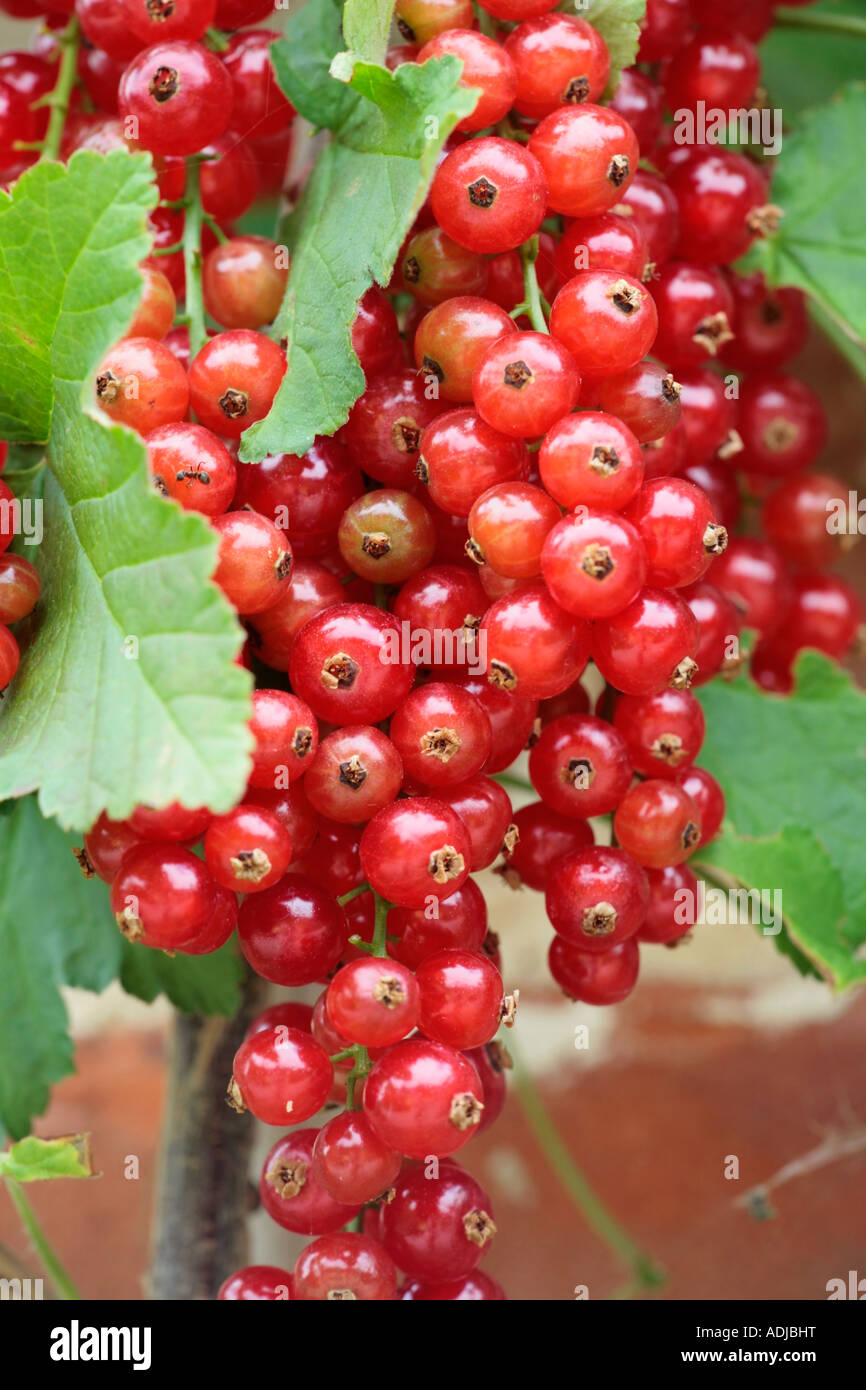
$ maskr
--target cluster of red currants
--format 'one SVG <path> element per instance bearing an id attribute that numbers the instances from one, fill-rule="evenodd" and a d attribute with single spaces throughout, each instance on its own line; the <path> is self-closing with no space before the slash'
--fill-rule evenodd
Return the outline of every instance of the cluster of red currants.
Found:
<path id="1" fill-rule="evenodd" d="M 799 647 L 844 654 L 860 616 L 844 582 L 822 572 L 837 551 L 824 504 L 843 484 L 806 470 L 824 442 L 824 414 L 809 385 L 781 372 L 806 337 L 803 298 L 727 268 L 776 218 L 763 165 L 713 144 L 676 145 L 663 118 L 703 102 L 734 109 L 751 100 L 760 74 L 754 47 L 771 3 L 649 0 L 638 60 L 605 106 L 609 52 L 583 18 L 552 12 L 552 0 L 484 0 L 485 33 L 469 0 L 397 0 L 397 20 L 407 42 L 388 54 L 389 67 L 454 53 L 479 101 L 448 142 L 388 287 L 364 294 L 351 334 L 367 383 L 344 428 L 306 453 L 238 463 L 239 435 L 268 412 L 287 365 L 284 350 L 267 335 L 288 276 L 277 245 L 230 227 L 288 152 L 293 112 L 272 79 L 266 30 L 234 33 L 219 52 L 199 42 L 212 22 L 230 30 L 265 17 L 253 0 L 76 0 L 86 38 L 79 69 L 89 106 L 69 120 L 63 151 L 137 144 L 153 153 L 162 198 L 135 322 L 98 368 L 94 390 L 104 412 L 144 436 L 155 486 L 182 506 L 205 514 L 220 537 L 216 581 L 247 627 L 243 661 L 254 671 L 252 772 L 242 801 L 230 812 L 140 807 L 123 823 L 102 816 L 85 838 L 82 865 L 111 884 L 112 909 L 126 937 L 156 949 L 202 954 L 237 936 L 250 968 L 273 985 L 323 987 L 315 1004 L 277 1003 L 254 1022 L 236 1056 L 228 1099 L 269 1125 L 304 1124 L 329 1103 L 343 1107 L 320 1128 L 295 1128 L 275 1143 L 261 1171 L 261 1203 L 283 1228 L 315 1237 L 291 1272 L 259 1265 L 235 1272 L 221 1289 L 222 1299 L 499 1299 L 503 1291 L 476 1267 L 495 1230 L 489 1197 L 452 1156 L 495 1119 L 503 1103 L 506 1055 L 493 1036 L 513 1018 L 476 873 L 497 861 L 506 881 L 543 892 L 554 932 L 549 969 L 569 997 L 596 1005 L 622 1001 L 637 981 L 640 943 L 675 943 L 695 918 L 681 908 L 698 889 L 687 857 L 719 831 L 725 808 L 718 782 L 695 764 L 705 735 L 702 707 L 688 688 L 736 665 L 741 625 L 761 633 L 751 670 L 760 683 L 784 691 Z M 220 328 L 190 361 L 188 330 L 172 325 L 183 294 L 186 160 L 201 153 L 203 304 Z M 526 746 L 536 801 L 515 812 L 499 775 Z M 736 537 L 742 486 L 761 497 L 766 538 Z M 51 33 L 0 73 L 0 86 L 50 60 Z M 8 622 L 27 575 L 0 571 L 0 616 Z M 592 819 L 612 814 L 614 845 L 596 844 Z M 591 657 L 603 687 L 593 704 L 580 678 Z M 262 685 L 268 667 L 288 689 Z"/>

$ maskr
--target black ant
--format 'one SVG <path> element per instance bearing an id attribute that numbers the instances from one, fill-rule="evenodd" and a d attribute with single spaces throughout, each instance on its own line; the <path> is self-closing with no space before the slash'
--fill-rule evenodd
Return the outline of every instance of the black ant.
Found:
<path id="1" fill-rule="evenodd" d="M 194 481 L 198 481 L 204 485 L 208 485 L 210 481 L 209 475 L 199 464 L 195 467 L 178 471 L 176 475 L 176 481 L 186 481 L 187 486 L 190 487 Z"/>

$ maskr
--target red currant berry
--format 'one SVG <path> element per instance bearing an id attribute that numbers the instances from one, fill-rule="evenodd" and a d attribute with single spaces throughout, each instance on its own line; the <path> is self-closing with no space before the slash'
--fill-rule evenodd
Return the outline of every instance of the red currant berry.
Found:
<path id="1" fill-rule="evenodd" d="M 738 426 L 745 449 L 736 462 L 743 470 L 767 476 L 778 477 L 802 470 L 812 464 L 825 445 L 827 434 L 827 419 L 819 397 L 805 382 L 784 373 L 753 375 L 742 383 L 739 401 Z"/>
<path id="2" fill-rule="evenodd" d="M 542 573 L 551 595 L 562 608 L 580 618 L 589 621 L 608 617 L 622 610 L 633 600 L 644 585 L 647 569 L 647 559 L 641 536 L 631 522 L 613 512 L 588 512 L 583 508 L 557 522 L 546 539 L 541 559 Z"/>
<path id="3" fill-rule="evenodd" d="M 397 1271 L 393 1261 L 378 1242 L 360 1233 L 343 1231 L 320 1236 L 302 1251 L 294 1267 L 292 1278 L 293 1298 L 299 1301 L 394 1301 L 397 1288 Z"/>
<path id="4" fill-rule="evenodd" d="M 424 44 L 442 32 L 454 29 L 471 28 L 475 18 L 470 0 L 398 0 L 395 10 L 395 22 L 403 38 L 412 43 Z"/>
<path id="5" fill-rule="evenodd" d="M 125 121 L 135 120 L 136 137 L 144 148 L 159 154 L 191 155 L 220 136 L 228 125 L 232 103 L 232 85 L 226 69 L 216 56 L 200 44 L 178 39 L 156 43 L 132 60 L 121 78 L 118 97 L 119 112 Z"/>
<path id="6" fill-rule="evenodd" d="M 512 578 L 535 578 L 541 571 L 542 553 L 547 537 L 562 515 L 558 506 L 542 489 L 523 482 L 506 482 L 497 484 L 485 492 L 474 502 L 468 521 L 470 540 L 467 544 L 467 555 L 479 565 L 488 565 L 500 575 Z"/>
<path id="7" fill-rule="evenodd" d="M 0 623 L 9 624 L 19 621 L 32 611 L 40 595 L 41 583 L 38 571 L 25 557 L 7 552 L 0 559 Z"/>
<path id="8" fill-rule="evenodd" d="M 134 846 L 124 855 L 111 888 L 111 907 L 122 933 L 129 941 L 168 951 L 180 950 L 199 933 L 207 922 L 215 904 L 216 886 L 204 863 L 187 850 L 178 846 L 142 843 Z"/>
<path id="9" fill-rule="evenodd" d="M 211 817 L 210 812 L 203 808 L 189 809 L 175 802 L 159 809 L 144 805 L 135 808 L 128 819 L 128 824 L 137 838 L 163 843 L 167 842 L 193 844 L 199 841 L 206 830 Z"/>
<path id="10" fill-rule="evenodd" d="M 589 217 L 608 210 L 622 197 L 637 170 L 639 155 L 638 143 L 631 128 L 618 112 L 588 103 L 577 107 L 569 106 L 559 108 L 541 121 L 530 137 L 529 151 L 539 163 L 548 186 L 548 204 L 552 211 L 572 217 Z"/>
<path id="11" fill-rule="evenodd" d="M 599 398 L 602 408 L 618 418 L 642 444 L 661 438 L 672 430 L 680 418 L 680 384 L 659 364 L 645 359 L 622 373 L 605 379 L 600 385 Z"/>
<path id="12" fill-rule="evenodd" d="M 356 824 L 365 822 L 395 798 L 403 781 L 403 763 L 399 753 L 389 738 L 373 726 L 348 726 L 335 731 L 323 740 L 304 780 L 305 790 L 312 806 L 331 820 Z"/>
<path id="13" fill-rule="evenodd" d="M 483 894 L 470 877 L 461 886 L 440 903 L 437 917 L 429 916 L 426 908 L 410 909 L 393 906 L 388 915 L 388 933 L 400 939 L 388 943 L 389 955 L 413 971 L 427 958 L 444 950 L 461 949 L 472 952 L 480 951 L 487 932 L 487 910 Z"/>
<path id="14" fill-rule="evenodd" d="M 241 467 L 235 505 L 249 507 L 267 517 L 284 533 L 296 555 L 321 556 L 333 547 L 339 522 L 345 510 L 364 490 L 361 475 L 348 451 L 335 439 L 317 439 L 305 455 L 278 454 L 266 456 L 259 464 Z"/>
<path id="15" fill-rule="evenodd" d="M 407 488 L 413 480 L 413 470 L 417 461 L 422 432 L 442 411 L 439 401 L 428 397 L 423 379 L 418 373 L 406 371 L 384 374 L 374 379 L 354 406 L 344 431 L 344 438 L 357 463 L 374 479 L 389 486 Z"/>
<path id="16" fill-rule="evenodd" d="M 580 386 L 580 372 L 572 355 L 561 343 L 547 335 L 534 331 L 507 335 L 493 344 L 482 356 L 473 376 L 473 393 L 476 409 L 486 422 L 501 432 L 512 437 L 531 437 L 543 434 L 560 418 L 575 406 Z"/>
<path id="17" fill-rule="evenodd" d="M 675 780 L 692 799 L 698 811 L 701 828 L 701 837 L 697 844 L 700 847 L 712 840 L 721 828 L 725 813 L 725 798 L 722 790 L 716 779 L 704 769 L 699 767 L 687 767 L 677 773 Z"/>
<path id="18" fill-rule="evenodd" d="M 498 1029 L 505 1007 L 502 981 L 499 971 L 485 954 L 450 948 L 429 956 L 416 968 L 417 987 L 420 993 L 418 1024 L 425 1037 L 461 1050 L 479 1047 L 491 1040 Z"/>
<path id="19" fill-rule="evenodd" d="M 435 306 L 455 296 L 481 296 L 486 289 L 488 274 L 487 264 L 478 252 L 463 246 L 437 226 L 424 228 L 408 240 L 398 258 L 400 286 L 422 305 Z"/>
<path id="20" fill-rule="evenodd" d="M 270 1006 L 257 1015 L 246 1031 L 245 1040 L 257 1033 L 281 1026 L 298 1030 L 310 1034 L 313 1009 L 309 1005 L 296 1001 L 285 1001 Z"/>
<path id="21" fill-rule="evenodd" d="M 236 236 L 214 247 L 205 257 L 202 270 L 204 300 L 207 311 L 221 326 L 230 329 L 256 329 L 272 321 L 280 308 L 288 275 L 288 265 L 278 264 L 278 247 L 266 238 L 257 236 Z"/>
<path id="22" fill-rule="evenodd" d="M 102 411 L 116 423 L 124 424 L 143 436 L 160 426 L 182 420 L 189 406 L 189 385 L 186 374 L 167 346 L 151 338 L 124 338 L 108 352 L 97 369 L 95 383 L 96 400 Z"/>
<path id="23" fill-rule="evenodd" d="M 594 662 L 608 683 L 624 694 L 651 695 L 671 685 L 678 689 L 686 689 L 696 669 L 695 655 L 699 638 L 697 621 L 685 602 L 675 593 L 646 588 L 622 612 L 593 626 L 592 653 Z"/>
<path id="24" fill-rule="evenodd" d="M 190 405 L 202 424 L 221 436 L 236 439 L 251 425 L 267 415 L 286 369 L 286 356 L 277 344 L 262 334 L 245 329 L 234 329 L 216 335 L 207 342 L 191 363 L 189 374 Z"/>
<path id="25" fill-rule="evenodd" d="M 281 599 L 287 590 L 291 574 L 292 554 L 284 535 L 265 517 L 253 511 L 245 509 L 221 514 L 210 519 L 219 537 L 219 555 L 214 580 L 234 608 L 241 614 L 254 614 L 271 608 Z"/>
<path id="26" fill-rule="evenodd" d="M 690 8 L 690 0 L 647 0 L 645 14 L 640 23 L 640 43 L 638 58 L 640 62 L 653 63 L 669 58 L 688 41 L 692 32 Z"/>
<path id="27" fill-rule="evenodd" d="M 698 622 L 699 628 L 699 644 L 695 659 L 699 670 L 693 677 L 693 685 L 704 684 L 720 671 L 736 669 L 740 659 L 739 647 L 740 615 L 732 600 L 713 584 L 701 581 L 682 590 L 682 595 Z"/>
<path id="28" fill-rule="evenodd" d="M 610 270 L 589 270 L 574 276 L 557 295 L 551 311 L 550 330 L 570 351 L 582 372 L 592 376 L 614 375 L 635 366 L 652 347 L 656 334 L 658 320 L 653 298 L 639 281 Z"/>
<path id="29" fill-rule="evenodd" d="M 265 1158 L 259 1183 L 259 1192 L 264 1209 L 284 1229 L 307 1235 L 319 1235 L 337 1231 L 354 1219 L 360 1209 L 358 1204 L 346 1204 L 336 1201 L 317 1180 L 312 1165 L 313 1148 L 320 1131 L 313 1128 L 295 1130 L 278 1140 Z"/>
<path id="30" fill-rule="evenodd" d="M 535 585 L 501 598 L 491 605 L 484 618 L 480 631 L 486 635 L 488 681 L 496 687 L 532 699 L 547 698 L 560 693 L 579 677 L 585 667 L 589 645 L 589 628 L 559 606 L 543 585 Z"/>
<path id="31" fill-rule="evenodd" d="M 690 692 L 669 689 L 652 696 L 621 696 L 616 703 L 613 723 L 625 739 L 632 765 L 637 772 L 648 777 L 676 778 L 680 770 L 688 767 L 698 755 L 704 739 L 705 721 L 701 705 Z"/>
<path id="32" fill-rule="evenodd" d="M 685 434 L 685 461 L 690 465 L 706 463 L 712 459 L 722 460 L 730 473 L 730 460 L 736 458 L 742 448 L 742 442 L 735 428 L 735 405 L 729 394 L 729 388 L 718 374 L 707 368 L 697 367 L 680 367 L 677 372 L 680 390 L 681 421 Z"/>
<path id="33" fill-rule="evenodd" d="M 468 517 L 476 500 L 490 488 L 498 484 L 525 479 L 529 472 L 529 456 L 523 441 L 501 433 L 471 410 L 454 410 L 442 415 L 427 427 L 422 435 L 416 473 L 427 487 L 432 501 L 453 516 Z"/>
<path id="34" fill-rule="evenodd" d="M 584 411 L 576 414 L 567 415 L 553 425 L 544 438 L 538 457 L 540 477 L 547 492 L 562 506 L 569 508 L 586 507 L 615 512 L 630 501 L 642 482 L 644 469 L 643 458 L 637 440 L 629 427 L 613 416 L 600 412 Z"/>
<path id="35" fill-rule="evenodd" d="M 489 718 L 480 703 L 463 687 L 443 682 L 433 682 L 411 692 L 397 708 L 391 719 L 390 736 L 401 758 L 407 775 L 429 788 L 451 787 L 474 775 L 484 766 L 490 751 L 492 739 Z"/>
<path id="36" fill-rule="evenodd" d="M 653 868 L 663 868 L 681 863 L 696 849 L 701 837 L 701 828 L 697 806 L 680 785 L 667 780 L 655 778 L 639 783 L 628 791 L 614 814 L 614 833 L 619 844 L 642 865 Z"/>
<path id="37" fill-rule="evenodd" d="M 653 349 L 656 355 L 671 367 L 698 365 L 708 357 L 715 357 L 723 345 L 732 338 L 733 298 L 726 282 L 715 268 L 676 261 L 665 264 L 651 287 L 658 313 L 658 330 Z"/>
<path id="38" fill-rule="evenodd" d="M 285 827 L 270 813 L 259 807 L 241 804 L 225 815 L 212 819 L 204 841 L 205 859 L 212 874 L 218 883 L 234 892 L 251 893 L 266 890 L 281 879 L 293 857 L 291 840 Z"/>
<path id="39" fill-rule="evenodd" d="M 665 72 L 664 85 L 665 101 L 672 114 L 684 109 L 696 109 L 699 103 L 704 103 L 704 109 L 717 108 L 726 112 L 749 106 L 760 76 L 760 61 L 753 44 L 741 33 L 727 33 L 720 29 L 714 32 L 704 31 L 676 52 Z"/>
<path id="40" fill-rule="evenodd" d="M 128 338 L 146 337 L 161 341 L 172 327 L 176 309 L 176 298 L 170 282 L 163 273 L 145 265 L 141 271 L 144 282 L 144 290 L 129 328 Z"/>
<path id="41" fill-rule="evenodd" d="M 539 800 L 521 808 L 515 813 L 514 821 L 519 837 L 514 846 L 507 854 L 503 876 L 510 885 L 519 887 L 522 883 L 538 892 L 546 889 L 554 865 L 564 856 L 593 845 L 593 832 L 588 822 L 566 817 Z"/>
<path id="42" fill-rule="evenodd" d="M 556 247 L 555 262 L 559 280 L 564 284 L 577 274 L 591 270 L 608 270 L 640 281 L 644 279 L 649 260 L 649 251 L 644 235 L 636 221 L 613 212 L 604 212 L 594 217 L 576 219 L 570 223 Z"/>
<path id="43" fill-rule="evenodd" d="M 418 1022 L 420 1005 L 419 987 L 412 973 L 399 963 L 364 956 L 345 965 L 332 980 L 326 993 L 326 1008 L 331 1024 L 349 1043 L 381 1048 L 388 1047 L 398 1042 L 413 1030 Z"/>
<path id="44" fill-rule="evenodd" d="M 470 846 L 468 835 L 458 816 L 445 803 L 426 797 L 415 797 L 410 800 L 396 802 L 380 811 L 365 827 L 361 840 L 361 863 L 366 877 L 373 887 L 390 902 L 410 908 L 422 907 L 430 900 L 446 897 L 464 882 L 469 872 Z"/>
<path id="45" fill-rule="evenodd" d="M 318 1111 L 326 1101 L 331 1089 L 333 1070 L 327 1054 L 309 1034 L 282 1024 L 254 1034 L 243 1042 L 235 1055 L 229 1091 L 229 1103 L 239 1111 L 248 1110 L 263 1123 L 278 1125 L 306 1120 Z"/>
<path id="46" fill-rule="evenodd" d="M 488 776 L 476 776 L 455 786 L 438 790 L 438 795 L 459 817 L 468 832 L 470 843 L 470 871 L 476 872 L 489 866 L 514 838 L 512 828 L 513 809 L 508 794 L 500 784 Z"/>
<path id="47" fill-rule="evenodd" d="M 610 67 L 610 56 L 601 34 L 582 18 L 565 14 L 545 14 L 540 17 L 526 20 L 510 33 L 504 43 L 504 50 L 511 60 L 516 77 L 516 94 L 510 104 L 524 116 L 537 121 L 555 111 L 561 105 L 573 105 L 599 101 L 607 84 Z"/>
<path id="48" fill-rule="evenodd" d="M 634 935 L 644 919 L 648 901 L 648 888 L 645 873 L 633 857 L 622 849 L 595 846 L 570 853 L 553 865 L 548 879 L 545 902 L 547 914 L 556 931 L 572 945 L 590 953 L 605 952 Z"/>
<path id="49" fill-rule="evenodd" d="M 333 1118 L 320 1130 L 313 1149 L 313 1171 L 318 1182 L 333 1199 L 341 1203 L 352 1204 L 373 1201 L 393 1186 L 402 1165 L 401 1155 L 383 1143 L 361 1111 L 343 1111 Z"/>
<path id="50" fill-rule="evenodd" d="M 270 56 L 270 45 L 281 36 L 277 30 L 250 30 L 232 35 L 222 60 L 231 82 L 231 126 L 240 136 L 260 138 L 280 133 L 294 117 L 294 109 L 279 87 L 274 74 Z M 271 13 L 272 4 L 263 8 L 263 15 Z M 249 18 L 241 21 L 249 24 Z M 238 27 L 230 24 L 226 28 Z"/>
<path id="51" fill-rule="evenodd" d="M 140 843 L 141 837 L 133 830 L 128 821 L 113 821 L 103 812 L 84 837 L 83 848 L 88 864 L 103 882 L 111 884 L 118 873 L 121 861 L 128 850 Z"/>
<path id="52" fill-rule="evenodd" d="M 729 544 L 725 553 L 713 566 L 712 581 L 733 603 L 739 612 L 744 626 L 753 628 L 763 635 L 774 632 L 785 616 L 791 597 L 790 581 L 780 552 L 767 542 L 749 537 L 735 537 Z"/>
<path id="53" fill-rule="evenodd" d="M 472 375 L 483 353 L 501 336 L 516 331 L 514 322 L 504 310 L 488 299 L 469 296 L 455 296 L 432 308 L 421 321 L 415 333 L 414 346 L 415 361 L 419 371 L 439 382 L 439 395 L 447 401 L 472 402 Z"/>
<path id="54" fill-rule="evenodd" d="M 840 513 L 847 518 L 847 485 L 840 479 L 827 474 L 813 473 L 786 479 L 765 499 L 760 516 L 767 539 L 779 548 L 789 562 L 806 569 L 820 569 L 832 563 L 857 540 L 857 532 L 829 529 L 831 522 L 838 523 Z"/>
<path id="55" fill-rule="evenodd" d="M 801 649 L 813 648 L 835 659 L 843 659 L 857 638 L 863 623 L 863 606 L 858 596 L 846 582 L 837 576 L 819 573 L 803 573 L 792 576 L 792 601 L 784 616 L 784 627 L 773 639 L 778 651 L 786 653 L 790 660 Z"/>
<path id="56" fill-rule="evenodd" d="M 233 458 L 222 442 L 210 431 L 199 425 L 179 421 L 161 426 L 149 432 L 147 439 L 148 463 L 158 490 L 171 497 L 185 509 L 197 511 L 212 518 L 219 516 L 230 506 L 236 489 L 237 471 Z"/>
<path id="57" fill-rule="evenodd" d="M 302 777 L 314 760 L 318 742 L 318 732 L 316 720 L 307 704 L 297 696 L 280 690 L 258 689 L 253 692 L 253 715 L 249 726 L 254 739 L 253 763 L 249 781 L 253 787 L 272 788 L 286 785 Z"/>
<path id="58" fill-rule="evenodd" d="M 804 293 L 795 287 L 767 288 L 762 272 L 758 271 L 744 277 L 729 271 L 727 278 L 734 302 L 734 339 L 723 346 L 720 356 L 723 361 L 741 370 L 775 370 L 784 365 L 800 351 L 806 342 L 809 326 Z"/>
<path id="59" fill-rule="evenodd" d="M 679 216 L 676 198 L 660 176 L 647 170 L 638 169 L 630 186 L 615 205 L 613 211 L 622 216 L 629 216 L 641 231 L 646 241 L 651 264 L 658 270 L 671 256 L 678 239 L 679 231 Z"/>
<path id="60" fill-rule="evenodd" d="M 476 1270 L 460 1279 L 432 1282 L 425 1282 L 418 1280 L 406 1281 L 397 1297 L 402 1301 L 506 1301 L 506 1294 L 497 1281 L 483 1271 Z"/>
<path id="61" fill-rule="evenodd" d="M 658 86 L 636 67 L 623 69 L 616 91 L 610 101 L 610 107 L 621 115 L 633 129 L 642 153 L 649 155 L 661 136 L 664 118 L 664 106 L 662 94 Z"/>
<path id="62" fill-rule="evenodd" d="M 223 1282 L 217 1296 L 219 1301 L 286 1301 L 291 1299 L 292 1276 L 289 1272 L 278 1267 L 266 1265 L 246 1266 L 236 1271 Z"/>
<path id="63" fill-rule="evenodd" d="M 374 1130 L 387 1145 L 409 1157 L 421 1158 L 434 1154 L 441 1157 L 456 1151 L 472 1137 L 480 1121 L 483 1105 L 476 1093 L 481 1089 L 478 1074 L 470 1061 L 459 1052 L 439 1043 L 423 1040 L 409 1040 L 388 1050 L 374 1065 L 365 1085 L 363 1101 L 364 1111 Z"/>
<path id="64" fill-rule="evenodd" d="M 400 583 L 428 566 L 436 547 L 436 532 L 431 516 L 426 507 L 408 492 L 389 488 L 371 491 L 354 500 L 345 511 L 339 525 L 337 536 L 341 556 L 355 573 L 372 582 Z"/>
<path id="65" fill-rule="evenodd" d="M 517 82 L 511 55 L 506 44 L 502 46 L 492 39 L 470 29 L 449 28 L 425 43 L 413 60 L 423 65 L 428 59 L 454 55 L 464 64 L 459 85 L 474 89 L 480 93 L 473 112 L 459 121 L 455 128 L 459 131 L 475 131 L 494 125 L 504 117 L 513 105 Z"/>
<path id="66" fill-rule="evenodd" d="M 555 935 L 549 950 L 548 962 L 552 977 L 568 997 L 574 1000 L 594 1005 L 619 1004 L 630 994 L 637 980 L 639 965 L 639 947 L 633 937 L 598 954 L 577 949 L 560 935 Z"/>
<path id="67" fill-rule="evenodd" d="M 697 878 L 687 865 L 683 864 L 659 869 L 647 869 L 646 874 L 649 886 L 649 900 L 646 915 L 637 935 L 638 942 L 670 945 L 682 938 L 694 923 L 698 888 Z"/>
<path id="68" fill-rule="evenodd" d="M 736 260 L 745 254 L 755 237 L 773 229 L 779 212 L 772 213 L 768 205 L 767 186 L 763 175 L 751 161 L 735 151 L 712 147 L 692 151 L 689 159 L 669 171 L 668 184 L 677 198 L 680 221 L 679 256 L 687 261 L 726 263 Z"/>
<path id="69" fill-rule="evenodd" d="M 390 715 L 412 686 L 415 669 L 408 654 L 402 648 L 400 628 L 394 618 L 371 606 L 362 604 L 339 604 L 312 618 L 298 634 L 291 652 L 289 675 L 292 686 L 307 702 L 318 717 L 338 725 L 378 722 Z"/>
<path id="70" fill-rule="evenodd" d="M 591 715 L 567 715 L 555 720 L 544 729 L 530 752 L 529 773 L 536 792 L 548 806 L 561 814 L 581 820 L 610 812 L 619 804 L 631 781 L 631 770 L 625 742 L 620 733 L 604 721 Z"/>
<path id="71" fill-rule="evenodd" d="M 708 497 L 695 485 L 683 479 L 664 477 L 646 481 L 623 514 L 639 533 L 646 551 L 648 585 L 660 588 L 675 588 L 694 583 L 703 576 L 714 557 L 722 554 L 727 545 L 727 532 L 716 520 Z"/>
<path id="72" fill-rule="evenodd" d="M 490 136 L 467 141 L 451 151 L 435 173 L 430 196 L 434 216 L 444 232 L 462 247 L 484 254 L 503 252 L 518 247 L 537 231 L 545 214 L 547 190 L 543 171 L 533 154 L 512 141 Z"/>
<path id="73" fill-rule="evenodd" d="M 332 970 L 341 957 L 348 935 L 345 914 L 332 896 L 306 877 L 292 872 L 271 888 L 247 897 L 240 908 L 238 923 L 240 945 L 244 955 L 255 972 L 273 983 L 294 987 L 320 980 Z"/>
<path id="74" fill-rule="evenodd" d="M 352 345 L 367 380 L 381 372 L 398 366 L 402 359 L 402 345 L 396 315 L 390 300 L 377 285 L 372 285 L 360 299 L 352 326 Z"/>
<path id="75" fill-rule="evenodd" d="M 381 1209 L 381 1238 L 386 1249 L 399 1266 L 409 1275 L 427 1280 L 454 1279 L 470 1273 L 479 1262 L 496 1232 L 490 1199 L 480 1184 L 455 1162 L 441 1165 L 437 1178 L 428 1177 L 424 1168 L 408 1169 L 396 1182 L 393 1199 Z"/>

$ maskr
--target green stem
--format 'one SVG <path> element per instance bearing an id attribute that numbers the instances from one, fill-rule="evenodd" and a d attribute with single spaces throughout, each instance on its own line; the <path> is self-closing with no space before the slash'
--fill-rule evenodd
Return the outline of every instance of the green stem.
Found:
<path id="1" fill-rule="evenodd" d="M 378 893 L 375 893 L 375 915 L 374 932 L 372 942 L 374 956 L 381 957 L 387 957 L 387 920 L 391 904 Z"/>
<path id="2" fill-rule="evenodd" d="M 570 1154 L 525 1065 L 516 1054 L 511 1040 L 508 1047 L 515 1061 L 514 1087 L 526 1119 L 551 1169 L 588 1224 L 605 1244 L 619 1256 L 631 1272 L 631 1279 L 644 1291 L 659 1287 L 665 1280 L 665 1274 L 613 1217 Z"/>
<path id="3" fill-rule="evenodd" d="M 59 155 L 70 98 L 77 74 L 77 64 L 80 32 L 78 20 L 74 15 L 58 38 L 62 52 L 57 81 L 50 97 L 51 113 L 48 128 L 42 149 L 41 159 L 57 159 Z"/>
<path id="4" fill-rule="evenodd" d="M 6 1178 L 6 1184 L 8 1192 L 31 1243 L 37 1255 L 61 1298 L 68 1300 L 80 1300 L 81 1296 L 75 1285 L 67 1273 L 44 1233 L 20 1185 L 14 1179 Z"/>
<path id="5" fill-rule="evenodd" d="M 216 220 L 210 213 L 202 212 L 202 221 L 210 227 L 220 244 L 225 244 L 229 239 Z"/>
<path id="6" fill-rule="evenodd" d="M 521 245 L 520 254 L 523 270 L 524 294 L 532 327 L 535 331 L 548 334 L 549 330 L 545 317 L 535 267 L 539 245 L 537 234 Z"/>
<path id="7" fill-rule="evenodd" d="M 811 10 L 783 6 L 776 9 L 774 16 L 774 24 L 779 27 L 803 29 L 839 35 L 851 35 L 866 39 L 866 19 L 858 16 L 843 14 L 832 14 L 825 12 L 812 12 Z"/>
<path id="8" fill-rule="evenodd" d="M 185 307 L 189 322 L 190 362 L 194 359 L 206 341 L 206 334 L 202 284 L 201 232 L 203 219 L 199 183 L 199 163 L 195 158 L 188 161 L 185 191 L 185 215 L 182 245 L 184 257 L 185 277 Z"/>
<path id="9" fill-rule="evenodd" d="M 343 906 L 355 898 L 367 892 L 371 892 L 370 883 L 366 882 L 340 896 L 336 899 L 340 905 Z"/>
<path id="10" fill-rule="evenodd" d="M 355 1059 L 353 1067 L 346 1080 L 347 1092 L 345 1109 L 349 1110 L 361 1108 L 355 1104 L 355 1091 L 358 1080 L 367 1075 L 370 1070 L 370 1060 L 367 1048 L 361 1045 L 356 1045 L 351 1049 Z"/>
<path id="11" fill-rule="evenodd" d="M 493 779 L 504 786 L 531 793 L 536 796 L 535 788 L 529 781 L 513 774 L 507 773 L 493 774 Z"/>

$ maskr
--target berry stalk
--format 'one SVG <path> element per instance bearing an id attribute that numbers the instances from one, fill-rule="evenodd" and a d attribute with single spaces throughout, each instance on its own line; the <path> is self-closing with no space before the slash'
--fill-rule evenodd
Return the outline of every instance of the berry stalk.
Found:
<path id="1" fill-rule="evenodd" d="M 11 1178 L 6 1178 L 7 1190 L 33 1248 L 60 1297 L 65 1300 L 79 1300 L 81 1296 L 77 1288 L 65 1269 L 44 1233 L 28 1200 L 20 1184 Z"/>
<path id="2" fill-rule="evenodd" d="M 51 107 L 50 119 L 42 150 L 41 159 L 58 159 L 73 87 L 76 79 L 80 34 L 78 18 L 73 16 L 57 40 L 61 48 L 61 55 L 57 83 L 45 102 Z"/>
<path id="3" fill-rule="evenodd" d="M 508 1043 L 514 1062 L 514 1087 L 525 1117 L 550 1167 L 575 1206 L 598 1236 L 630 1268 L 631 1276 L 628 1285 L 635 1292 L 656 1289 L 665 1283 L 665 1273 L 617 1221 L 605 1205 L 569 1152 L 533 1081 L 526 1065 L 515 1052 L 513 1042 Z"/>
<path id="4" fill-rule="evenodd" d="M 550 334 L 544 311 L 536 270 L 536 263 L 539 247 L 538 235 L 534 235 L 520 247 L 520 255 L 522 264 L 525 300 L 528 314 L 533 330 L 546 334 Z"/>
<path id="5" fill-rule="evenodd" d="M 189 333 L 190 361 L 194 359 L 206 341 L 205 317 L 202 282 L 201 234 L 204 220 L 200 189 L 200 160 L 194 158 L 188 161 L 184 199 L 185 211 L 182 244 L 185 273 L 185 306 Z"/>

